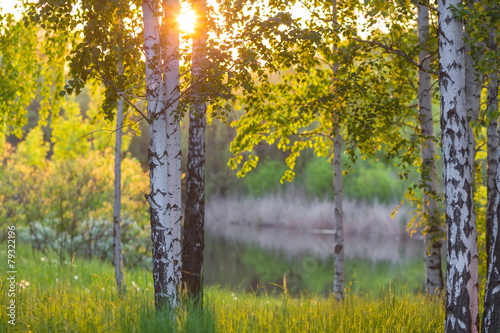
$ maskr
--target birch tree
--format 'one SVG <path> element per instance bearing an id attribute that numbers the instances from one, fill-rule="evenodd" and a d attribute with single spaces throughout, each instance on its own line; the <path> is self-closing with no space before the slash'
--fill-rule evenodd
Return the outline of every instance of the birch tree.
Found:
<path id="1" fill-rule="evenodd" d="M 161 13 L 158 1 L 150 0 L 142 3 L 144 27 L 144 50 L 146 58 L 146 96 L 148 116 L 150 120 L 149 128 L 150 136 L 150 143 L 148 153 L 150 177 L 150 194 L 146 196 L 150 206 L 150 215 L 153 265 L 153 279 L 155 294 L 155 303 L 157 310 L 176 297 L 176 286 L 169 285 L 169 270 L 171 266 L 168 247 L 171 242 L 171 221 L 167 209 L 169 203 L 167 173 L 168 175 L 167 155 L 167 116 L 165 111 L 164 90 L 162 75 L 160 40 L 160 27 L 159 20 Z"/>
<path id="2" fill-rule="evenodd" d="M 484 308 L 482 324 L 482 332 L 496 332 L 500 330 L 500 257 L 500 239 L 499 226 L 500 224 L 498 212 L 500 211 L 500 161 L 497 154 L 494 189 L 495 193 L 491 198 L 493 209 L 493 213 L 487 227 L 487 249 L 488 253 L 487 268 L 487 277 L 484 302 Z M 496 72 L 490 74 L 488 86 L 487 102 L 489 112 L 498 115 L 498 75 Z M 492 37 L 489 48 L 497 52 L 497 46 Z M 498 138 L 496 148 L 498 149 Z"/>
<path id="3" fill-rule="evenodd" d="M 182 279 L 188 293 L 197 303 L 202 304 L 203 292 L 204 233 L 205 203 L 205 142 L 206 114 L 207 108 L 203 98 L 202 87 L 198 84 L 194 89 L 191 109 L 189 113 L 189 132 L 187 174 L 187 187 L 183 239 L 182 263 L 183 267 Z M 206 46 L 206 2 L 202 0 L 194 2 L 194 11 L 198 14 L 194 31 L 192 65 L 191 70 L 193 83 L 201 79 L 206 68 L 205 50 Z"/>
<path id="4" fill-rule="evenodd" d="M 169 270 L 167 288 L 171 305 L 176 306 L 178 299 L 178 293 L 181 286 L 181 237 L 182 227 L 181 186 L 181 131 L 180 124 L 181 114 L 178 106 L 180 95 L 179 78 L 180 80 L 179 63 L 180 52 L 179 47 L 179 35 L 178 16 L 180 12 L 179 0 L 163 0 L 163 9 L 162 30 L 165 36 L 161 46 L 164 54 L 163 61 L 163 69 L 165 109 L 167 120 L 167 178 L 169 200 L 166 213 L 170 216 L 170 224 L 168 234 L 170 241 L 167 245 L 168 249 Z"/>
<path id="5" fill-rule="evenodd" d="M 118 99 L 116 122 L 115 142 L 114 181 L 114 192 L 113 215 L 113 243 L 114 255 L 115 277 L 118 290 L 122 290 L 123 272 L 123 265 L 121 243 L 121 164 L 122 158 L 121 154 L 122 146 L 122 134 L 124 111 L 124 102 L 123 98 Z M 122 64 L 118 63 L 118 70 L 119 74 L 122 74 Z"/>
<path id="6" fill-rule="evenodd" d="M 150 205 L 151 223 L 151 235 L 153 246 L 153 277 L 155 293 L 155 305 L 158 310 L 166 305 L 175 307 L 179 300 L 178 290 L 180 286 L 181 260 L 180 236 L 181 232 L 180 173 L 180 116 L 177 112 L 179 89 L 179 37 L 178 24 L 176 20 L 179 12 L 179 1 L 162 1 L 163 9 L 156 0 L 143 1 L 144 39 L 144 47 L 146 58 L 146 82 L 148 118 L 150 119 L 150 145 L 148 154 L 150 170 L 151 191 L 147 198 Z M 160 25 L 160 16 L 162 20 Z"/>
<path id="7" fill-rule="evenodd" d="M 470 35 L 470 30 L 475 28 L 470 24 L 466 24 L 465 32 L 466 44 L 465 42 L 466 88 L 466 99 L 468 116 L 471 124 L 478 121 L 481 107 L 481 94 L 483 81 L 483 76 L 477 69 L 477 63 L 484 52 L 484 43 L 473 40 Z M 469 131 L 469 140 L 471 165 L 474 167 L 476 154 L 476 139 L 473 131 Z M 491 123 L 488 129 L 488 142 L 491 142 L 490 134 L 496 132 L 495 124 Z M 467 3 L 467 7 L 472 8 L 474 3 L 478 3 L 480 1 L 474 0 Z M 488 156 L 493 156 L 495 152 L 491 152 L 488 147 Z M 490 188 L 491 182 L 488 180 L 487 188 Z M 490 175 L 488 179 L 492 178 L 494 183 L 494 175 Z M 488 172 L 491 172 L 490 168 L 488 168 Z"/>
<path id="8" fill-rule="evenodd" d="M 487 220 L 486 231 L 487 269 L 487 277 L 484 301 L 484 309 L 481 329 L 483 333 L 496 332 L 500 331 L 500 268 L 500 234 L 499 229 L 500 223 L 499 219 L 500 205 L 500 158 L 498 151 L 500 133 L 497 132 L 495 144 L 496 151 L 495 180 L 492 196 L 487 198 L 492 201 L 492 210 L 491 219 Z M 487 103 L 487 113 L 495 118 L 498 117 L 498 93 L 499 89 L 498 78 L 498 66 L 493 66 L 488 78 Z M 498 45 L 497 40 L 498 36 L 493 26 L 489 30 L 487 45 L 490 52 L 498 55 Z M 498 10 L 498 5 L 492 8 Z M 488 143 L 490 137 L 488 134 Z M 496 131 L 500 131 L 497 127 Z"/>
<path id="9" fill-rule="evenodd" d="M 451 6 L 460 6 L 461 0 L 439 0 L 438 5 L 438 18 L 439 30 L 438 34 L 440 59 L 439 64 L 440 75 L 442 148 L 443 156 L 443 178 L 445 202 L 447 233 L 447 266 L 446 289 L 446 311 L 445 328 L 446 332 L 479 332 L 478 284 L 478 256 L 472 182 L 472 170 L 468 140 L 469 130 L 467 115 L 465 83 L 465 49 L 463 43 L 463 25 L 461 21 L 454 18 Z"/>
<path id="10" fill-rule="evenodd" d="M 423 201 L 424 217 L 428 218 L 425 227 L 425 242 L 426 254 L 425 256 L 426 292 L 430 294 L 439 294 L 443 288 L 443 280 L 441 268 L 441 242 L 439 216 L 437 198 L 438 192 L 436 179 L 437 175 L 435 161 L 434 135 L 433 126 L 431 83 L 430 64 L 431 59 L 427 48 L 427 40 L 430 32 L 429 25 L 429 7 L 418 4 L 418 32 L 421 49 L 419 56 L 419 79 L 418 83 L 419 115 L 421 133 L 425 141 L 421 144 L 422 164 L 422 179 L 424 183 L 423 194 Z"/>
<path id="11" fill-rule="evenodd" d="M 335 235 L 334 258 L 334 295 L 337 300 L 344 300 L 344 243 L 343 230 L 342 177 L 341 152 L 341 143 L 340 120 L 339 109 L 333 109 L 333 129 L 332 127 L 333 137 L 334 177 L 335 221 Z M 336 26 L 338 25 L 337 18 L 337 0 L 332 0 L 332 15 L 333 31 L 337 32 Z M 334 88 L 337 80 L 338 64 L 337 59 L 333 65 L 333 84 Z M 334 33 L 333 40 L 335 40 L 333 48 L 333 54 L 337 52 L 338 33 Z"/>

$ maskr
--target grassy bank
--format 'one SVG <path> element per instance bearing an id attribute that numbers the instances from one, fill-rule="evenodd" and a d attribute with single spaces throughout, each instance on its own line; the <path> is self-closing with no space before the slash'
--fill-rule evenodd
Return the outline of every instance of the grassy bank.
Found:
<path id="1" fill-rule="evenodd" d="M 152 281 L 149 272 L 142 270 L 126 272 L 127 293 L 121 296 L 116 294 L 112 266 L 96 260 L 89 261 L 76 258 L 61 263 L 55 256 L 19 251 L 16 260 L 17 270 L 16 317 L 15 326 L 9 325 L 5 307 L 0 314 L 0 331 L 5 332 L 209 332 L 410 332 L 441 332 L 444 314 L 442 301 L 422 295 L 404 292 L 404 288 L 396 290 L 386 289 L 377 296 L 348 292 L 345 302 L 335 302 L 333 298 L 304 294 L 299 297 L 290 297 L 285 294 L 275 296 L 266 294 L 258 296 L 251 293 L 238 292 L 211 286 L 206 292 L 203 314 L 186 305 L 170 313 L 156 314 L 154 309 Z M 8 282 L 4 277 L 0 284 L 0 298 L 4 305 L 12 299 L 8 295 Z M 6 252 L 0 252 L 3 258 Z"/>

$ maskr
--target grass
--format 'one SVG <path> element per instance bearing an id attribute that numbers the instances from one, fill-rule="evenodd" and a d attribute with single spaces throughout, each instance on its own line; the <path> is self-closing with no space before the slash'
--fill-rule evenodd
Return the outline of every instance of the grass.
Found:
<path id="1" fill-rule="evenodd" d="M 138 270 L 126 272 L 126 292 L 123 296 L 116 293 L 112 266 L 96 260 L 89 261 L 78 258 L 61 263 L 54 256 L 18 250 L 16 262 L 18 288 L 16 297 L 17 309 L 15 326 L 9 325 L 5 309 L 0 314 L 0 332 L 7 332 L 439 332 L 443 331 L 444 311 L 442 300 L 408 292 L 403 288 L 386 288 L 377 295 L 349 292 L 343 302 L 337 302 L 331 297 L 303 294 L 298 297 L 292 297 L 284 293 L 280 295 L 259 295 L 214 287 L 206 289 L 203 313 L 186 304 L 174 311 L 157 313 L 154 309 L 152 281 L 149 272 Z M 9 301 L 7 280 L 0 281 L 0 298 L 5 305 Z M 6 257 L 5 252 L 0 252 L 0 257 Z"/>

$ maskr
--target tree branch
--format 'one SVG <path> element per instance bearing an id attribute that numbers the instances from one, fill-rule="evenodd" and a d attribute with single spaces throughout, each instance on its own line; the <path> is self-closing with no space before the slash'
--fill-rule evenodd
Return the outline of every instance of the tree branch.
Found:
<path id="1" fill-rule="evenodd" d="M 431 71 L 427 71 L 423 69 L 422 65 L 417 62 L 410 56 L 404 52 L 400 50 L 395 49 L 382 43 L 376 41 L 364 40 L 357 38 L 353 37 L 350 39 L 352 39 L 358 42 L 365 43 L 372 45 L 375 45 L 383 49 L 392 54 L 398 55 L 399 56 L 405 59 L 415 66 L 421 70 L 423 70 L 428 73 L 434 75 L 438 75 L 438 73 Z M 425 60 L 429 58 L 431 56 L 428 56 L 423 59 Z"/>
<path id="2" fill-rule="evenodd" d="M 117 88 L 111 81 L 107 79 L 103 73 L 101 71 L 99 67 L 99 63 L 98 59 L 92 51 L 91 52 L 94 57 L 96 62 L 95 64 L 95 68 L 100 75 L 102 79 L 103 80 L 107 83 L 114 89 L 116 90 L 117 94 L 121 97 L 131 106 L 150 124 L 151 124 L 151 120 L 133 103 L 126 97 L 124 93 Z"/>

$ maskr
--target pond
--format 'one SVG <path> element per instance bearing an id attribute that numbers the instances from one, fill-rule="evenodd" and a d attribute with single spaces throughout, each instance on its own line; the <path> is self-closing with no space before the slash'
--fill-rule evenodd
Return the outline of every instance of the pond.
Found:
<path id="1" fill-rule="evenodd" d="M 205 286 L 219 286 L 261 293 L 281 293 L 285 283 L 289 293 L 294 294 L 305 292 L 328 295 L 333 290 L 334 260 L 333 262 L 334 235 L 328 230 L 293 230 L 281 228 L 234 225 L 227 225 L 222 229 L 208 231 L 206 239 L 204 279 Z M 423 239 L 397 236 L 388 237 L 348 234 L 345 238 L 345 271 L 346 287 L 356 292 L 371 292 L 376 294 L 383 288 L 387 288 L 391 284 L 410 291 L 421 291 L 424 287 Z"/>

